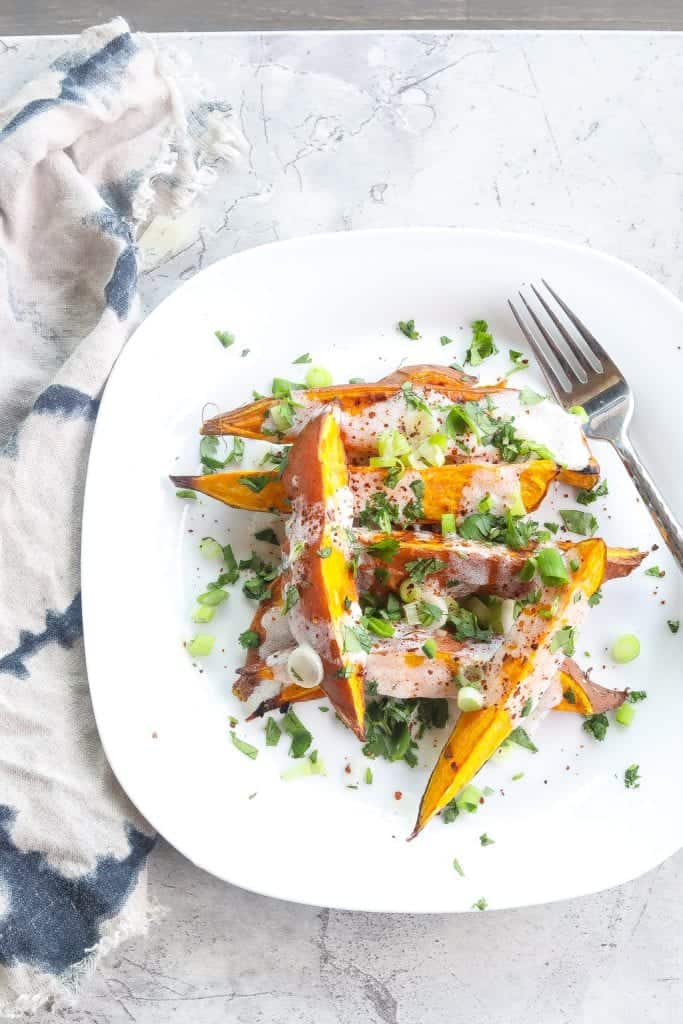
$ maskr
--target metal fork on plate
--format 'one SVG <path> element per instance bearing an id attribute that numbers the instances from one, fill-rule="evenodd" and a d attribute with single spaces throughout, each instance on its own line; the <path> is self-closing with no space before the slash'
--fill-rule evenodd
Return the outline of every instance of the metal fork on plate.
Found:
<path id="1" fill-rule="evenodd" d="M 521 330 L 536 356 L 549 386 L 558 402 L 566 408 L 582 406 L 588 417 L 583 429 L 588 437 L 607 440 L 616 449 L 660 532 L 679 565 L 683 570 L 683 530 L 638 455 L 628 435 L 628 429 L 633 413 L 634 401 L 631 389 L 618 368 L 602 346 L 579 318 L 544 279 L 544 287 L 576 331 L 570 331 L 546 298 L 532 284 L 531 289 L 557 333 L 546 326 L 520 291 L 519 296 L 538 334 L 526 324 L 513 303 L 508 300 L 510 308 Z"/>

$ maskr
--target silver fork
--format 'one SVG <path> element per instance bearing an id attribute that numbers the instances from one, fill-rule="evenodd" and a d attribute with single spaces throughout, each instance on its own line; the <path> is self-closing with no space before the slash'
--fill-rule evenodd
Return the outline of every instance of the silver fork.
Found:
<path id="1" fill-rule="evenodd" d="M 519 296 L 539 336 L 526 324 L 512 302 L 508 302 L 516 321 L 538 360 L 547 382 L 557 401 L 567 409 L 576 406 L 584 407 L 588 418 L 584 428 L 587 437 L 607 440 L 616 449 L 667 545 L 683 570 L 683 531 L 654 481 L 640 459 L 628 435 L 628 428 L 633 415 L 634 401 L 631 389 L 618 368 L 602 346 L 582 322 L 544 279 L 542 284 L 576 330 L 578 338 L 569 331 L 545 297 L 531 284 L 531 289 L 560 337 L 553 336 L 521 292 Z"/>

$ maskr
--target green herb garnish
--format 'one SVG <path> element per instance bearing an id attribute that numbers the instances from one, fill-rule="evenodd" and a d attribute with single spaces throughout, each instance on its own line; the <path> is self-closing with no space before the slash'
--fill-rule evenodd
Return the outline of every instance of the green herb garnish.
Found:
<path id="1" fill-rule="evenodd" d="M 489 331 L 487 322 L 483 320 L 476 320 L 471 324 L 472 332 L 472 339 L 465 357 L 465 363 L 473 366 L 477 366 L 487 358 L 496 354 L 498 350 Z"/>
<path id="2" fill-rule="evenodd" d="M 245 741 L 240 739 L 235 733 L 231 731 L 230 734 L 233 745 L 241 752 L 254 761 L 258 755 L 258 749 Z"/>
<path id="3" fill-rule="evenodd" d="M 235 341 L 235 336 L 231 332 L 218 330 L 213 333 L 217 339 L 224 348 L 227 348 L 233 345 Z"/>
<path id="4" fill-rule="evenodd" d="M 598 523 L 596 519 L 592 514 L 572 509 L 567 510 L 560 510 L 559 513 L 566 528 L 572 532 L 582 536 L 593 536 L 598 528 Z"/>
<path id="5" fill-rule="evenodd" d="M 239 635 L 239 643 L 243 648 L 254 649 L 260 645 L 260 638 L 259 633 L 253 630 L 247 630 Z"/>
<path id="6" fill-rule="evenodd" d="M 583 724 L 583 729 L 592 735 L 596 740 L 601 741 L 605 740 L 606 733 L 609 726 L 609 721 L 607 717 L 604 713 L 600 713 L 587 716 Z"/>
<path id="7" fill-rule="evenodd" d="M 624 783 L 626 788 L 639 788 L 640 784 L 639 765 L 635 764 L 631 764 L 624 772 Z"/>
<path id="8" fill-rule="evenodd" d="M 406 321 L 399 321 L 397 325 L 398 330 L 405 336 L 411 340 L 417 340 L 421 337 L 420 333 L 416 330 L 414 318 Z"/>
<path id="9" fill-rule="evenodd" d="M 590 490 L 586 489 L 579 490 L 576 496 L 576 500 L 579 504 L 586 505 L 594 503 L 598 498 L 609 494 L 607 480 L 602 480 L 596 487 Z"/>

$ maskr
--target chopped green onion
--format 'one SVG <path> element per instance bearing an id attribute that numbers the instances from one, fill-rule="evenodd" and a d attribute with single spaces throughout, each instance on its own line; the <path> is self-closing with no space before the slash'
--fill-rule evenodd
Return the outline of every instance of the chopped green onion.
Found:
<path id="1" fill-rule="evenodd" d="M 567 583 L 569 578 L 564 560 L 561 554 L 556 548 L 549 547 L 541 549 L 537 554 L 536 559 L 539 574 L 543 582 L 547 586 L 558 587 Z"/>
<path id="2" fill-rule="evenodd" d="M 578 417 L 582 423 L 587 422 L 589 418 L 587 413 L 583 406 L 575 405 L 570 407 L 568 411 L 572 414 Z"/>
<path id="3" fill-rule="evenodd" d="M 233 745 L 244 754 L 253 760 L 255 760 L 258 754 L 258 749 L 254 746 L 242 740 L 232 731 L 230 734 Z"/>
<path id="4" fill-rule="evenodd" d="M 525 729 L 519 726 L 518 725 L 510 734 L 507 739 L 506 743 L 512 743 L 530 751 L 534 753 L 538 752 L 538 748 L 529 736 Z"/>
<path id="5" fill-rule="evenodd" d="M 213 537 L 206 537 L 201 540 L 199 547 L 200 553 L 205 557 L 210 559 L 223 560 L 223 548 Z"/>
<path id="6" fill-rule="evenodd" d="M 206 605 L 212 607 L 216 607 L 228 598 L 228 593 L 219 587 L 213 587 L 208 590 L 197 597 L 197 600 L 200 605 Z"/>
<path id="7" fill-rule="evenodd" d="M 533 707 L 533 698 L 529 697 L 523 706 L 521 713 L 521 717 L 526 717 L 530 714 Z"/>
<path id="8" fill-rule="evenodd" d="M 625 727 L 630 726 L 635 716 L 636 712 L 632 703 L 624 703 L 615 711 L 615 718 L 616 722 Z"/>
<path id="9" fill-rule="evenodd" d="M 368 766 L 365 771 L 364 778 L 365 784 L 370 785 L 373 783 L 373 774 L 371 768 Z"/>
<path id="10" fill-rule="evenodd" d="M 306 374 L 305 379 L 306 386 L 309 388 L 317 388 L 331 386 L 333 379 L 332 374 L 325 368 L 317 366 L 312 366 Z"/>
<path id="11" fill-rule="evenodd" d="M 484 514 L 489 512 L 493 506 L 493 499 L 489 492 L 478 502 L 478 511 Z"/>
<path id="12" fill-rule="evenodd" d="M 235 341 L 235 336 L 231 333 L 227 331 L 221 331 L 217 330 L 213 334 L 225 349 L 233 345 Z"/>
<path id="13" fill-rule="evenodd" d="M 456 533 L 456 524 L 455 515 L 452 513 L 446 513 L 441 516 L 441 533 L 444 535 Z"/>
<path id="14" fill-rule="evenodd" d="M 428 439 L 429 444 L 440 448 L 446 450 L 448 443 L 448 438 L 446 434 L 442 433 L 436 433 L 431 435 Z"/>
<path id="15" fill-rule="evenodd" d="M 460 688 L 457 695 L 457 705 L 460 711 L 465 712 L 471 712 L 480 710 L 483 706 L 484 700 L 482 693 L 474 687 L 465 685 Z"/>
<path id="16" fill-rule="evenodd" d="M 196 623 L 203 624 L 210 622 L 213 618 L 216 610 L 214 606 L 204 605 L 198 605 L 192 615 L 192 621 Z"/>
<path id="17" fill-rule="evenodd" d="M 176 497 L 184 499 L 197 500 L 197 495 L 195 491 L 187 489 L 180 489 L 176 491 Z"/>
<path id="18" fill-rule="evenodd" d="M 482 792 L 472 784 L 468 784 L 456 798 L 456 805 L 460 811 L 468 811 L 470 814 L 476 812 L 483 798 Z"/>
<path id="19" fill-rule="evenodd" d="M 422 650 L 425 655 L 430 659 L 434 658 L 437 652 L 437 646 L 436 641 L 432 638 L 428 638 L 422 646 Z"/>
<path id="20" fill-rule="evenodd" d="M 524 776 L 525 772 L 518 772 L 512 775 L 512 781 L 517 781 L 521 780 Z"/>
<path id="21" fill-rule="evenodd" d="M 640 643 L 638 638 L 632 634 L 623 634 L 618 637 L 611 646 L 611 654 L 614 661 L 620 664 L 628 663 L 638 657 L 640 650 Z"/>
<path id="22" fill-rule="evenodd" d="M 312 361 L 311 357 L 309 353 L 305 353 L 292 361 L 294 365 L 311 363 Z"/>
<path id="23" fill-rule="evenodd" d="M 399 590 L 399 595 L 402 601 L 407 604 L 413 604 L 420 600 L 422 593 L 422 588 L 410 578 L 405 578 L 400 585 Z"/>
<path id="24" fill-rule="evenodd" d="M 326 776 L 326 772 L 324 764 L 319 757 L 314 762 L 307 758 L 298 760 L 297 763 L 290 766 L 282 772 L 280 778 L 284 781 L 293 781 L 312 776 Z"/>
<path id="25" fill-rule="evenodd" d="M 187 651 L 192 656 L 201 657 L 210 655 L 214 645 L 215 637 L 208 634 L 196 634 L 187 646 Z"/>
<path id="26" fill-rule="evenodd" d="M 452 862 L 454 870 L 462 877 L 464 877 L 464 871 L 457 858 L 453 858 L 453 862 Z"/>

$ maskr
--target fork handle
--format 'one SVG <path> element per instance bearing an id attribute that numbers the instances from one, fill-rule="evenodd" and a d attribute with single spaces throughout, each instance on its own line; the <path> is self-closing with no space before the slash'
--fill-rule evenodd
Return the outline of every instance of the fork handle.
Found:
<path id="1" fill-rule="evenodd" d="M 642 462 L 629 437 L 625 434 L 612 442 L 669 549 L 680 567 L 683 571 L 683 529 L 677 521 L 656 484 Z"/>

